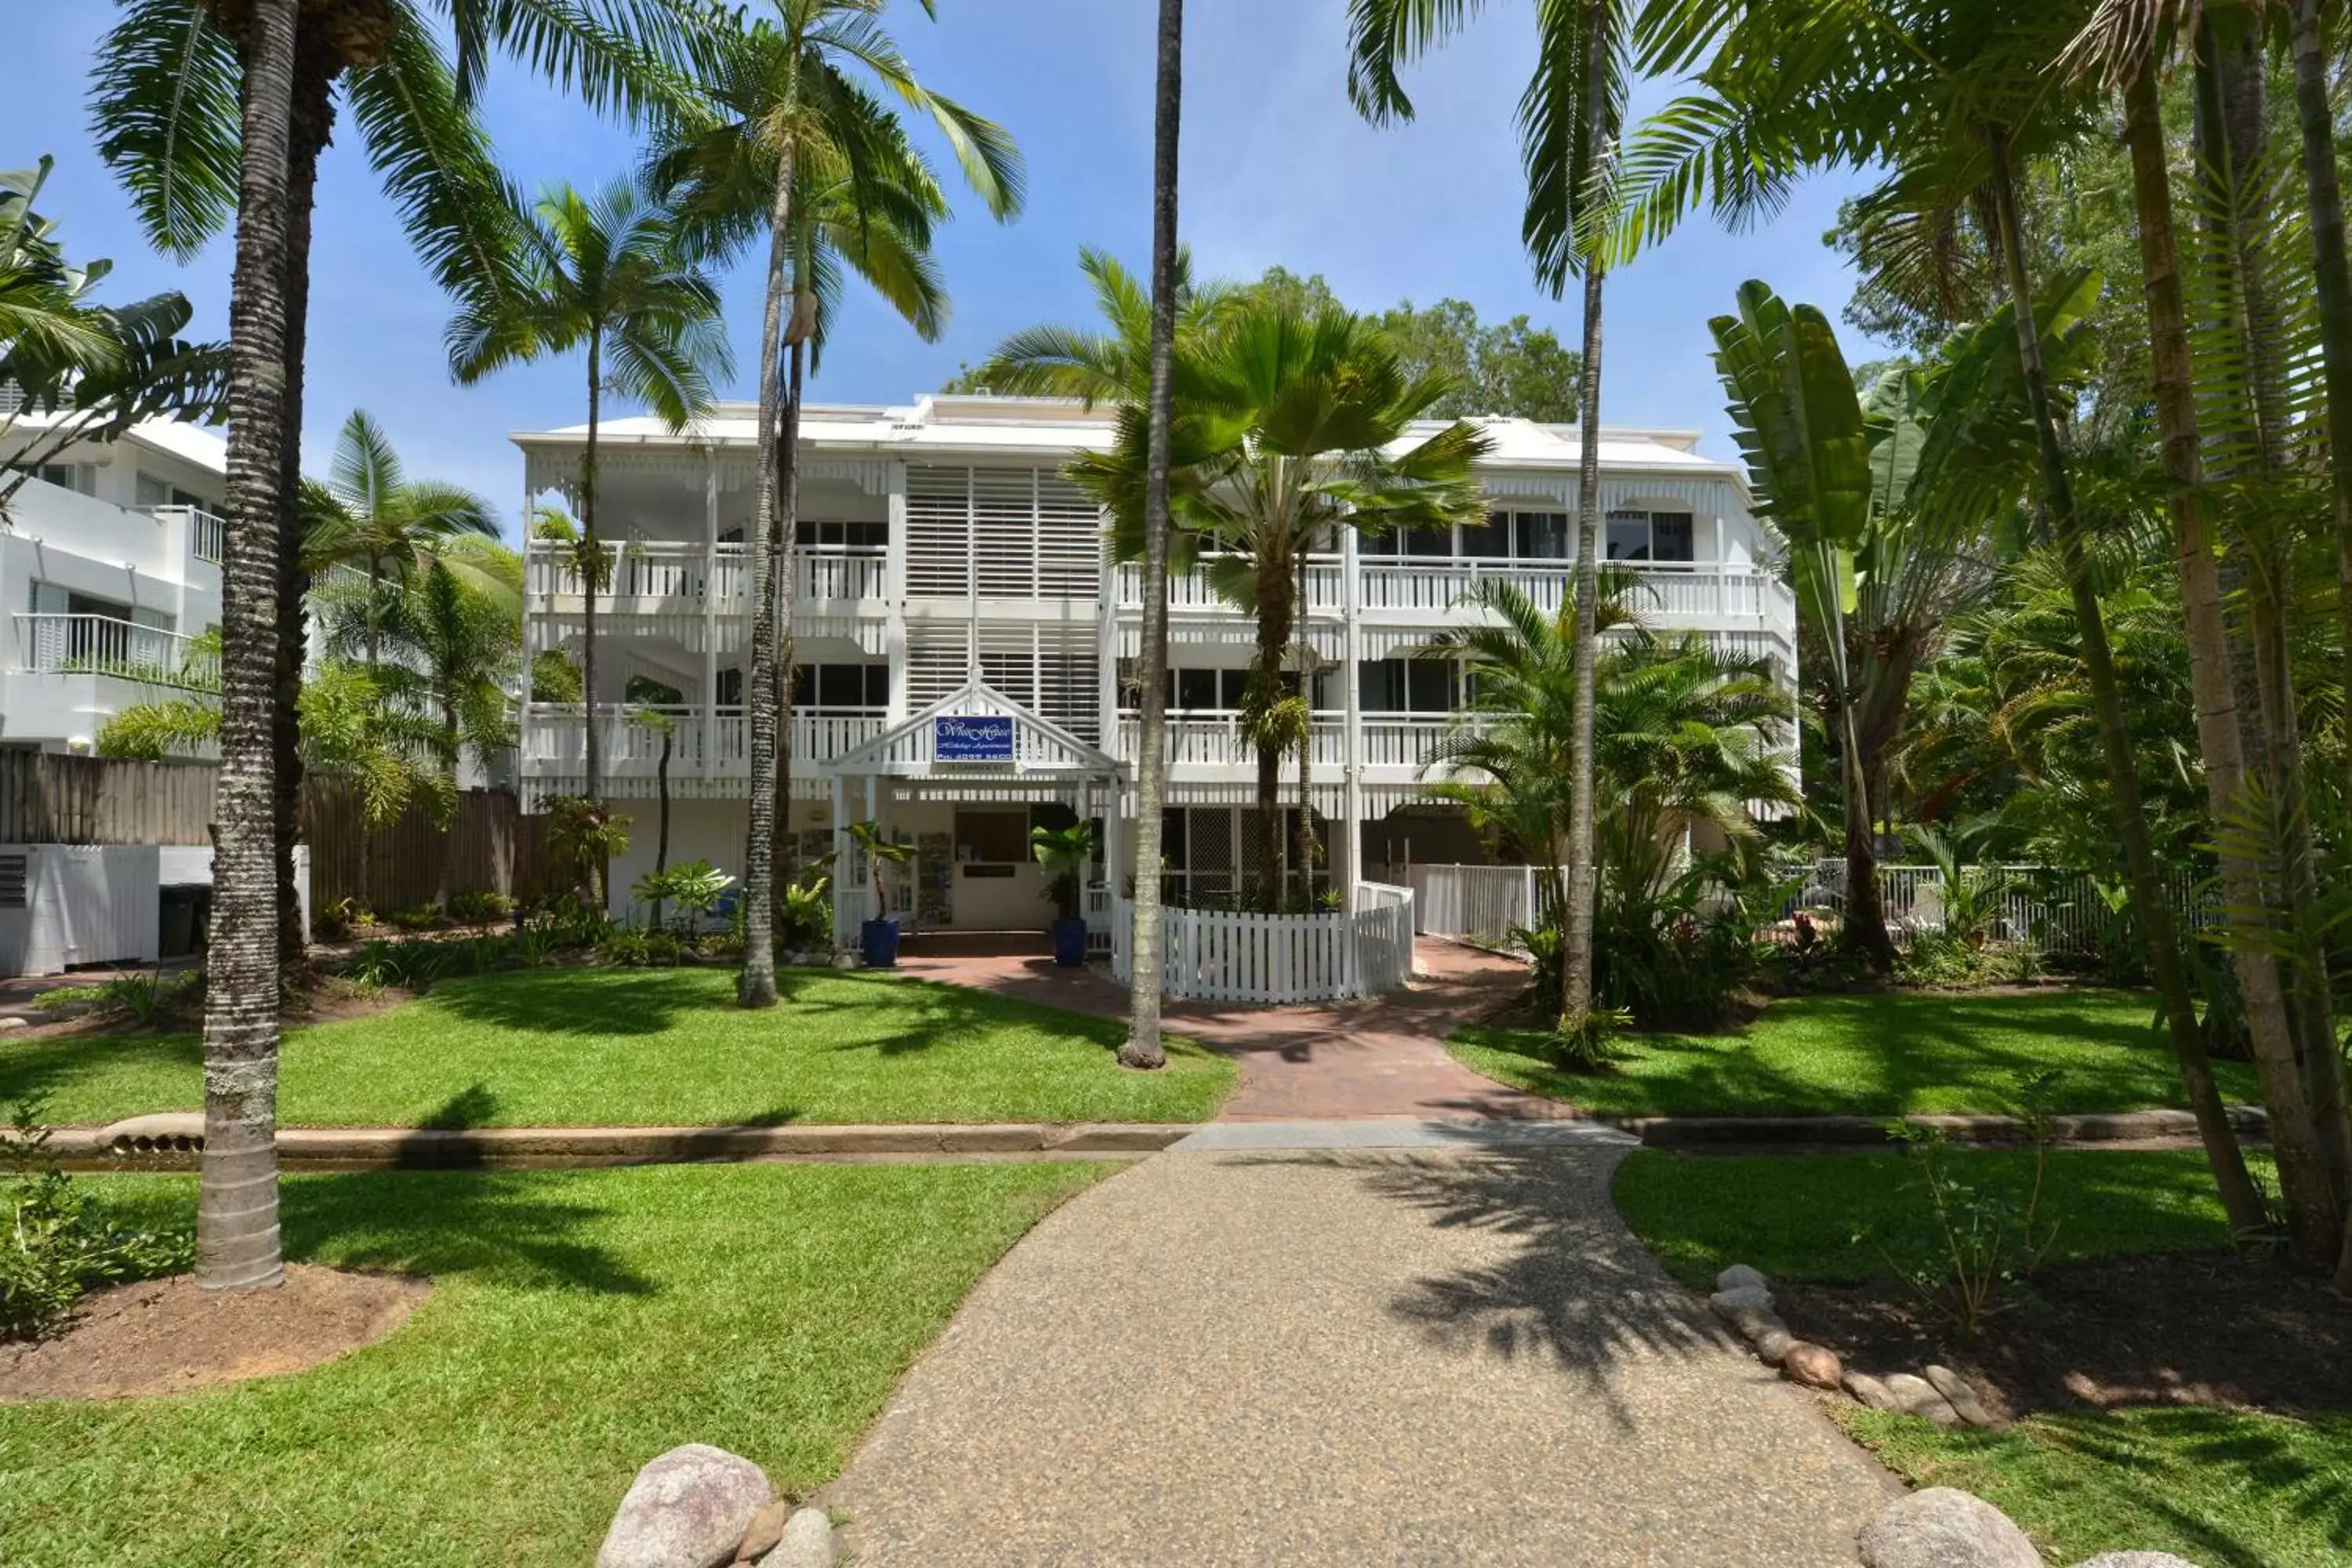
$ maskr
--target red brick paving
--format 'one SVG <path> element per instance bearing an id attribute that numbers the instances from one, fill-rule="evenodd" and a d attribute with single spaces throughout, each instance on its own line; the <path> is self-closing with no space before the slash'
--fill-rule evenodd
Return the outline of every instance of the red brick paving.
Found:
<path id="1" fill-rule="evenodd" d="M 1525 984 L 1524 965 L 1455 944 L 1423 938 L 1415 950 L 1423 973 L 1407 991 L 1366 1001 L 1287 1007 L 1169 1002 L 1162 1015 L 1169 1027 L 1237 1059 L 1242 1079 L 1221 1121 L 1273 1121 L 1465 1118 L 1550 1119 L 1574 1115 L 1567 1106 L 1488 1080 L 1449 1057 L 1442 1042 L 1454 1029 L 1509 999 Z M 1126 1018 L 1129 994 L 1100 966 L 1065 970 L 1055 966 L 1040 935 L 978 933 L 909 938 L 898 966 L 908 973 L 1107 1018 Z"/>

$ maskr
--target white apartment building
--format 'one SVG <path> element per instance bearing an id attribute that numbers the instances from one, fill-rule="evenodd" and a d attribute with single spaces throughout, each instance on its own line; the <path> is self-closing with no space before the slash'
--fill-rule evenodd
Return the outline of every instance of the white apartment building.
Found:
<path id="1" fill-rule="evenodd" d="M 109 716 L 181 689 L 217 689 L 217 658 L 192 647 L 198 636 L 219 626 L 226 450 L 219 436 L 168 419 L 140 424 L 112 443 L 77 441 L 46 458 L 13 497 L 0 541 L 0 600 L 10 612 L 4 668 L 0 668 L 0 745 L 53 751 L 87 751 Z M 28 449 L 46 421 L 20 416 L 0 456 Z"/>
<path id="2" fill-rule="evenodd" d="M 1139 572 L 1108 561 L 1099 511 L 1060 471 L 1074 453 L 1111 443 L 1111 414 L 1056 400 L 939 395 L 892 407 L 811 405 L 803 417 L 795 656 L 803 671 L 794 731 L 792 826 L 803 861 L 835 865 L 844 930 L 874 909 L 839 829 L 869 819 L 914 843 L 915 858 L 884 889 L 888 910 L 917 931 L 1035 929 L 1052 916 L 1028 844 L 1032 825 L 1096 819 L 1103 855 L 1087 904 L 1098 944 L 1107 944 L 1111 895 L 1132 879 L 1140 635 Z M 608 591 L 598 599 L 599 685 L 584 706 L 525 702 L 520 773 L 528 807 L 583 789 L 585 725 L 599 726 L 609 797 L 632 803 L 633 841 L 614 868 L 615 901 L 653 862 L 657 766 L 667 741 L 671 862 L 698 857 L 740 872 L 748 812 L 746 542 L 756 497 L 755 409 L 726 404 L 701 428 L 674 436 L 651 417 L 606 421 L 599 437 L 599 533 L 614 554 Z M 1423 654 L 1434 636 L 1477 615 L 1463 600 L 1482 578 L 1504 575 L 1551 607 L 1570 590 L 1580 438 L 1575 427 L 1487 420 L 1495 449 L 1481 464 L 1490 511 L 1485 525 L 1381 540 L 1346 531 L 1307 566 L 1305 639 L 1314 654 L 1310 790 L 1332 888 L 1352 889 L 1367 867 L 1480 858 L 1459 812 L 1426 803 L 1425 759 L 1463 703 L 1459 667 Z M 1607 428 L 1600 436 L 1608 557 L 1640 574 L 1643 618 L 1663 629 L 1695 628 L 1795 671 L 1793 598 L 1768 564 L 1774 542 L 1750 512 L 1739 467 L 1698 454 L 1695 431 Z M 1171 898 L 1209 907 L 1234 897 L 1254 867 L 1255 752 L 1240 733 L 1237 711 L 1255 626 L 1195 576 L 1171 581 L 1166 844 Z M 532 542 L 526 577 L 526 655 L 579 645 L 584 603 L 567 546 Z M 584 426 L 520 434 L 527 498 L 575 490 Z M 1282 770 L 1285 805 L 1298 800 L 1296 758 Z"/>

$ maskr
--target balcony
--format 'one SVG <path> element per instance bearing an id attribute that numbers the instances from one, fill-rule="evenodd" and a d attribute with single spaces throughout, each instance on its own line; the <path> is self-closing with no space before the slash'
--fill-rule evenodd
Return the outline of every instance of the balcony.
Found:
<path id="1" fill-rule="evenodd" d="M 221 685 L 218 647 L 165 630 L 94 614 L 34 613 L 14 615 L 16 632 L 15 669 L 22 673 L 103 676 L 151 685 L 215 693 Z"/>
<path id="2" fill-rule="evenodd" d="M 1239 713 L 1229 712 L 1170 714 L 1167 723 L 1169 763 L 1181 779 L 1255 778 L 1257 749 L 1243 733 Z M 1454 716 L 1367 715 L 1360 720 L 1358 759 L 1369 776 L 1377 773 L 1390 782 L 1413 782 L 1421 779 L 1423 764 L 1454 721 Z M 1310 762 L 1326 783 L 1347 763 L 1344 721 L 1338 714 L 1318 714 L 1310 734 Z M 1118 729 L 1118 758 L 1130 761 L 1140 752 L 1139 719 L 1124 716 Z M 1296 779 L 1297 752 L 1285 752 L 1285 782 Z"/>
<path id="3" fill-rule="evenodd" d="M 599 610 L 655 614 L 710 609 L 726 616 L 749 614 L 750 551 L 742 544 L 705 545 L 673 542 L 612 542 L 603 545 L 610 562 L 608 586 L 599 599 Z M 834 604 L 881 599 L 886 575 L 885 558 L 878 552 L 805 546 L 798 552 L 796 597 L 802 602 Z M 556 609 L 573 607 L 562 601 L 578 602 L 583 592 L 572 546 L 559 542 L 532 541 L 527 552 L 526 591 L 536 603 Z"/>
<path id="4" fill-rule="evenodd" d="M 712 716 L 697 708 L 609 706 L 599 709 L 597 719 L 604 770 L 610 780 L 653 780 L 658 773 L 667 731 L 671 777 L 678 781 L 711 777 L 740 781 L 749 779 L 749 719 L 741 708 L 723 709 Z M 586 721 L 579 706 L 534 705 L 522 739 L 522 771 L 541 777 L 584 777 Z M 818 761 L 839 756 L 881 733 L 888 721 L 879 714 L 801 711 L 794 714 L 793 754 L 797 761 Z"/>
<path id="5" fill-rule="evenodd" d="M 220 517 L 200 508 L 182 505 L 165 505 L 142 509 L 161 522 L 184 526 L 189 542 L 189 551 L 194 559 L 219 566 L 225 557 L 226 524 Z"/>

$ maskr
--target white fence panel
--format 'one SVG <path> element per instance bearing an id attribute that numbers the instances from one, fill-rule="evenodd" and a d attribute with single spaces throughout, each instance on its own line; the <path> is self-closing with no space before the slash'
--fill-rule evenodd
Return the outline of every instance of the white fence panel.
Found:
<path id="1" fill-rule="evenodd" d="M 1171 998 L 1279 1005 L 1318 1002 L 1380 994 L 1403 986 L 1411 977 L 1415 897 L 1411 889 L 1370 883 L 1360 885 L 1358 911 L 1292 915 L 1176 909 L 1163 909 L 1163 993 Z M 1134 914 L 1132 903 L 1121 899 L 1115 905 L 1110 931 L 1113 973 L 1125 980 L 1132 972 Z"/>
<path id="2" fill-rule="evenodd" d="M 1408 870 L 1420 932 L 1492 948 L 1514 949 L 1513 931 L 1538 924 L 1546 893 L 1544 868 L 1519 866 L 1412 865 Z"/>

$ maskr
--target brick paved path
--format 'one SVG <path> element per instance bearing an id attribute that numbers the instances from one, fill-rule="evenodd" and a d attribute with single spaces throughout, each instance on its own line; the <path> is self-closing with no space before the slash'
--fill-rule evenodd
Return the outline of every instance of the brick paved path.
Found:
<path id="1" fill-rule="evenodd" d="M 1442 1044 L 1451 1031 L 1512 998 L 1526 982 L 1523 964 L 1454 944 L 1424 938 L 1415 946 L 1422 974 L 1406 992 L 1361 1002 L 1286 1007 L 1170 1002 L 1163 1014 L 1169 1027 L 1237 1058 L 1242 1082 L 1222 1115 L 1227 1121 L 1502 1118 L 1545 1119 L 1572 1114 L 1553 1101 L 1498 1084 L 1454 1061 Z M 908 973 L 1112 1019 L 1127 1016 L 1127 992 L 1098 967 L 1060 970 L 1039 948 L 1040 939 L 980 934 L 909 939 L 899 964 Z"/>

